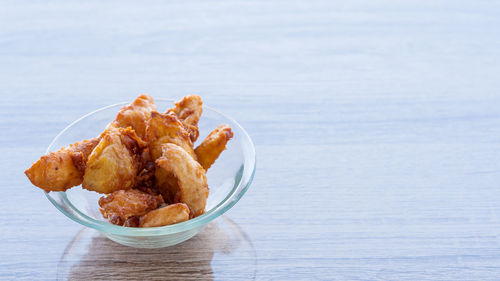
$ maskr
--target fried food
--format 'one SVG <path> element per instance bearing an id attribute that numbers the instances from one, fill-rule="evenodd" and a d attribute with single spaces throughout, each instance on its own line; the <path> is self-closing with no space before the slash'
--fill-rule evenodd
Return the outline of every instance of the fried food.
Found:
<path id="1" fill-rule="evenodd" d="M 226 147 L 227 142 L 233 137 L 233 133 L 230 125 L 222 124 L 212 131 L 195 150 L 196 156 L 197 154 L 198 161 L 205 170 L 208 170 L 215 161 Z"/>
<path id="2" fill-rule="evenodd" d="M 114 121 L 109 124 L 107 128 L 113 127 L 120 128 L 124 128 L 131 127 L 136 133 L 140 138 L 144 139 L 147 125 L 151 115 L 151 111 L 156 111 L 156 106 L 152 97 L 146 94 L 142 94 L 137 97 L 132 103 L 121 108 Z"/>
<path id="3" fill-rule="evenodd" d="M 181 100 L 175 103 L 175 107 L 167 111 L 167 113 L 172 113 L 176 115 L 183 124 L 186 130 L 189 132 L 191 141 L 194 143 L 197 139 L 199 135 L 198 127 L 198 123 L 200 119 L 202 112 L 202 100 L 200 96 L 196 95 L 187 95 Z"/>
<path id="4" fill-rule="evenodd" d="M 191 210 L 190 217 L 197 217 L 205 212 L 206 201 L 209 193 L 205 171 L 200 164 L 189 155 L 186 151 L 176 144 L 168 143 L 162 146 L 162 156 L 155 161 L 157 166 L 155 174 L 159 190 L 163 193 L 174 197 L 168 198 L 175 203 L 181 202 L 186 204 Z"/>
<path id="5" fill-rule="evenodd" d="M 100 212 L 101 212 L 104 218 L 108 218 L 111 223 L 119 225 L 123 225 L 127 220 L 129 226 L 136 224 L 129 218 L 143 216 L 152 210 L 157 209 L 160 205 L 164 203 L 160 194 L 156 196 L 134 189 L 128 190 L 119 190 L 99 199 Z"/>
<path id="6" fill-rule="evenodd" d="M 181 147 L 192 157 L 196 160 L 196 156 L 194 152 L 193 145 L 189 137 L 189 134 L 177 117 L 171 114 L 163 114 L 153 111 L 146 131 L 146 139 L 149 145 L 152 160 L 158 159 L 162 154 L 162 145 L 166 143 L 173 143 Z"/>
<path id="7" fill-rule="evenodd" d="M 100 138 L 94 138 L 73 144 L 66 148 L 61 148 L 58 152 L 53 152 L 43 156 L 28 169 L 24 172 L 33 184 L 48 192 L 53 191 L 64 191 L 74 186 L 80 185 L 82 182 L 87 160 L 92 151 L 99 142 Z M 108 127 L 122 128 L 131 127 L 137 132 L 140 137 L 144 137 L 147 124 L 152 111 L 156 109 L 153 98 L 147 95 L 140 95 L 129 105 L 122 107 L 115 120 L 108 125 Z"/>
<path id="8" fill-rule="evenodd" d="M 160 208 L 149 212 L 140 218 L 139 223 L 139 227 L 152 227 L 165 226 L 189 220 L 189 209 L 187 205 L 182 203 L 177 203 Z"/>
<path id="9" fill-rule="evenodd" d="M 154 173 L 155 171 L 155 166 L 154 162 L 147 161 L 143 161 L 143 169 L 137 174 L 136 179 L 136 186 L 134 186 L 142 191 L 153 194 L 153 193 L 157 194 L 159 193 L 154 191 L 156 190 L 155 185 Z M 149 151 L 147 151 L 147 155 L 149 155 Z"/>
<path id="10" fill-rule="evenodd" d="M 158 113 L 153 98 L 147 95 L 140 95 L 130 104 L 122 107 L 115 118 L 97 138 L 82 141 L 43 156 L 24 172 L 31 182 L 45 191 L 63 191 L 80 184 L 86 190 L 107 194 L 99 199 L 100 213 L 113 224 L 131 227 L 155 227 L 178 223 L 204 214 L 209 193 L 206 172 L 226 148 L 228 141 L 233 138 L 233 133 L 229 125 L 221 125 L 211 132 L 195 150 L 193 146 L 199 135 L 198 124 L 203 110 L 201 97 L 194 95 L 186 96 L 165 113 Z"/>
<path id="11" fill-rule="evenodd" d="M 99 138 L 91 138 L 93 139 L 86 140 L 72 144 L 68 147 L 64 147 L 56 152 L 52 152 L 43 156 L 28 169 L 24 172 L 32 183 L 34 185 L 48 192 L 53 191 L 64 191 L 74 186 L 76 186 L 82 183 L 84 171 L 86 166 L 87 159 L 92 150 L 99 143 Z"/>
<path id="12" fill-rule="evenodd" d="M 110 193 L 119 190 L 132 188 L 136 182 L 135 178 L 139 171 L 141 171 L 143 161 L 140 156 L 146 143 L 142 141 L 130 127 L 125 129 L 110 127 L 101 136 L 101 140 L 89 156 L 83 178 L 82 187 L 86 189 L 100 193 Z"/>

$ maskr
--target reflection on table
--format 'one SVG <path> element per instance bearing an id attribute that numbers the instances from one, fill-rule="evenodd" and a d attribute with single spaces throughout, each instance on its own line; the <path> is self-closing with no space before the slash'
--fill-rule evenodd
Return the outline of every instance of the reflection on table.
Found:
<path id="1" fill-rule="evenodd" d="M 141 280 L 159 279 L 164 280 L 212 280 L 222 277 L 234 279 L 255 279 L 257 262 L 254 248 L 250 239 L 236 223 L 226 217 L 222 217 L 206 226 L 198 235 L 189 240 L 174 246 L 158 249 L 141 249 L 128 247 L 115 243 L 96 231 L 88 228 L 81 230 L 67 246 L 58 265 L 58 280 L 94 280 L 98 279 Z"/>

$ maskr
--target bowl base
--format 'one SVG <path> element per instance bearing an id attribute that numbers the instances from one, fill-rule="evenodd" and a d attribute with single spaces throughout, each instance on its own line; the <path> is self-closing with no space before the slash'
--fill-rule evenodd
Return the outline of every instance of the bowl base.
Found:
<path id="1" fill-rule="evenodd" d="M 162 248 L 172 246 L 183 242 L 193 237 L 200 232 L 201 228 L 197 228 L 175 234 L 141 237 L 143 236 L 127 236 L 104 233 L 106 237 L 115 242 L 127 246 L 137 248 L 145 248 L 149 249 Z"/>

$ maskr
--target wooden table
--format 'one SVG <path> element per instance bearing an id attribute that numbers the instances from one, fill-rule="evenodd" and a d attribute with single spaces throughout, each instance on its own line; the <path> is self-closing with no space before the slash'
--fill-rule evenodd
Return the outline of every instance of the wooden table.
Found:
<path id="1" fill-rule="evenodd" d="M 121 1 L 68 3 L 64 1 L 8 1 L 0 3 L 0 168 L 1 182 L 0 211 L 0 279 L 42 280 L 47 279 L 206 280 L 492 280 L 500 278 L 500 167 L 500 27 L 500 3 L 491 1 L 409 1 L 401 2 L 377 1 L 289 1 L 153 2 Z M 42 154 L 54 136 L 75 118 L 102 106 L 132 99 L 143 92 L 162 98 L 178 98 L 191 92 L 202 95 L 206 104 L 238 119 L 254 140 L 257 153 L 256 177 L 247 194 L 236 206 L 194 238 L 178 246 L 153 251 L 123 247 L 64 217 L 23 175 L 23 171 Z"/>

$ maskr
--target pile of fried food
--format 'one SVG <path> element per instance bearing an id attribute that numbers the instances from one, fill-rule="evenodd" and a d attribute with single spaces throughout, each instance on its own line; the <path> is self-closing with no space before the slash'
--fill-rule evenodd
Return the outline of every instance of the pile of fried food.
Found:
<path id="1" fill-rule="evenodd" d="M 206 172 L 225 149 L 227 142 L 234 136 L 230 126 L 224 124 L 217 127 L 195 149 L 193 144 L 199 136 L 198 125 L 202 112 L 202 99 L 196 95 L 187 95 L 164 113 L 159 113 L 152 97 L 143 94 L 136 98 L 132 103 L 121 108 L 116 117 L 98 137 L 75 143 L 43 156 L 29 168 L 25 172 L 32 184 L 46 191 L 65 191 L 74 186 L 81 185 L 85 189 L 105 194 L 99 201 L 100 210 L 103 216 L 113 224 L 131 227 L 154 227 L 175 224 L 204 214 L 209 190 L 207 184 Z"/>

